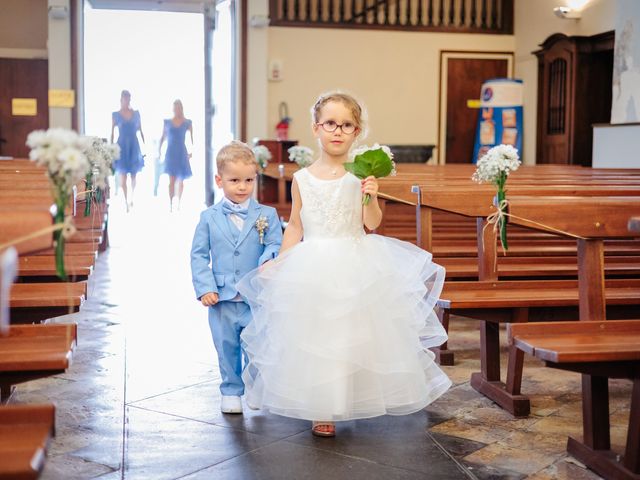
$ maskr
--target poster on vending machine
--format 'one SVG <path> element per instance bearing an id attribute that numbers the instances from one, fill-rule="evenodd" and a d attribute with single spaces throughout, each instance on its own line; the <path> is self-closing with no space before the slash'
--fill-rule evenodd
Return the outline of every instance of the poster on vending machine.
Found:
<path id="1" fill-rule="evenodd" d="M 523 85 L 522 80 L 505 78 L 496 78 L 484 82 L 481 89 L 480 108 L 472 161 L 474 164 L 491 148 L 500 144 L 512 145 L 520 152 L 522 152 L 523 128 L 523 109 L 522 105 L 523 91 Z"/>

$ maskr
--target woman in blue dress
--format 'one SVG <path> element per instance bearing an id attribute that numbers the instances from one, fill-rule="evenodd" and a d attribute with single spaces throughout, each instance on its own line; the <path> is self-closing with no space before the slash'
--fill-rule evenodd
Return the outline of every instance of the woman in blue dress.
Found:
<path id="1" fill-rule="evenodd" d="M 128 90 L 123 90 L 121 94 L 120 103 L 121 105 L 120 110 L 112 113 L 112 120 L 111 141 L 113 144 L 114 138 L 114 133 L 116 126 L 118 129 L 118 138 L 117 142 L 121 150 L 120 157 L 115 163 L 115 171 L 120 177 L 121 186 L 124 194 L 127 211 L 133 206 L 133 197 L 136 184 L 136 174 L 141 171 L 144 165 L 143 157 L 137 135 L 138 130 L 144 143 L 144 135 L 141 128 L 141 120 L 139 111 L 134 110 L 130 107 L 131 95 Z M 127 182 L 127 176 L 131 177 L 131 186 L 130 195 L 128 195 Z"/>
<path id="2" fill-rule="evenodd" d="M 159 148 L 161 153 L 164 140 L 167 139 L 167 146 L 164 164 L 164 172 L 169 175 L 169 189 L 170 211 L 172 211 L 177 188 L 177 203 L 179 209 L 184 187 L 183 181 L 192 176 L 190 164 L 191 153 L 188 152 L 185 142 L 187 130 L 190 134 L 192 148 L 193 146 L 193 135 L 192 122 L 184 116 L 183 106 L 181 100 L 175 100 L 173 104 L 173 118 L 164 120 L 164 126 Z"/>

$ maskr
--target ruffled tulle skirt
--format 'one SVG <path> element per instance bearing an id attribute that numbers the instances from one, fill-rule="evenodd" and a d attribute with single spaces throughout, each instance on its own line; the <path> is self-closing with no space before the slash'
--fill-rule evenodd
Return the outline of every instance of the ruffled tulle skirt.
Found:
<path id="1" fill-rule="evenodd" d="M 284 416 L 312 420 L 336 421 L 373 417 L 386 414 L 401 415 L 418 411 L 442 395 L 451 385 L 450 380 L 434 362 L 434 354 L 427 348 L 441 345 L 448 338 L 433 310 L 444 283 L 444 269 L 432 262 L 430 254 L 408 243 L 376 235 L 367 235 L 360 238 L 317 239 L 302 242 L 281 256 L 268 268 L 251 272 L 239 282 L 238 289 L 252 307 L 253 320 L 242 334 L 243 345 L 248 358 L 243 374 L 248 402 L 265 410 Z"/>

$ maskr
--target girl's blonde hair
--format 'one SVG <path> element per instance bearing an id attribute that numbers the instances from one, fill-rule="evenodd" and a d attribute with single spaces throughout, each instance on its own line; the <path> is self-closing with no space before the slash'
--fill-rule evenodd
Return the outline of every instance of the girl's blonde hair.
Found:
<path id="1" fill-rule="evenodd" d="M 355 125 L 359 128 L 358 136 L 365 136 L 366 126 L 366 111 L 357 99 L 352 95 L 338 91 L 333 91 L 320 95 L 311 109 L 311 114 L 313 123 L 318 124 L 322 108 L 330 102 L 339 102 L 349 109 L 353 117 Z"/>

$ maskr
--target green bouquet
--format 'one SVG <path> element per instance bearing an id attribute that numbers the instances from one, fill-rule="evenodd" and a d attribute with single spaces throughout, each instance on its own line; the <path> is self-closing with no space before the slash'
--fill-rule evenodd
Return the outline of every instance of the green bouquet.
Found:
<path id="1" fill-rule="evenodd" d="M 377 178 L 383 178 L 396 173 L 395 164 L 391 150 L 385 145 L 374 144 L 372 147 L 364 146 L 360 147 L 353 152 L 354 157 L 352 162 L 344 163 L 344 169 L 361 179 L 364 179 L 370 176 Z M 366 194 L 363 198 L 362 205 L 368 205 L 370 201 L 370 195 Z"/>

